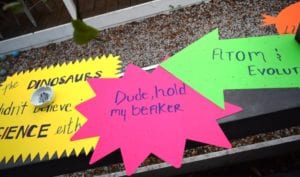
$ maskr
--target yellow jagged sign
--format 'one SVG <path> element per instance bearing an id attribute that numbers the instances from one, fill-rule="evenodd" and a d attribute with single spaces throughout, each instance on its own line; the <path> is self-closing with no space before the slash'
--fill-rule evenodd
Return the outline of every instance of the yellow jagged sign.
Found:
<path id="1" fill-rule="evenodd" d="M 86 81 L 89 78 L 116 78 L 120 71 L 121 63 L 118 57 L 110 55 L 108 57 L 104 56 L 86 60 L 78 61 L 71 63 L 48 67 L 22 73 L 16 74 L 6 80 L 0 88 L 0 160 L 7 162 L 12 159 L 15 161 L 20 157 L 24 162 L 27 158 L 34 159 L 38 154 L 41 160 L 47 153 L 50 159 L 56 153 L 59 158 L 64 152 L 69 156 L 74 150 L 77 156 L 82 150 L 87 154 L 95 145 L 99 138 L 93 138 L 77 141 L 69 141 L 73 134 L 84 124 L 86 120 L 75 108 L 76 105 L 94 96 L 93 92 Z M 33 92 L 39 87 L 48 85 L 53 88 L 55 96 L 54 102 L 46 107 L 42 108 L 35 107 L 31 104 L 30 99 Z"/>

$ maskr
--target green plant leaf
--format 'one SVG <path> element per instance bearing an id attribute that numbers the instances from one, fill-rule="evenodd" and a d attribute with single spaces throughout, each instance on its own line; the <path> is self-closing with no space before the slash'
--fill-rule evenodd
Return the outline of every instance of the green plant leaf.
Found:
<path id="1" fill-rule="evenodd" d="M 23 11 L 23 7 L 21 3 L 17 1 L 16 2 L 12 2 L 5 4 L 2 8 L 3 11 L 7 11 L 8 10 L 15 14 L 22 13 Z"/>
<path id="2" fill-rule="evenodd" d="M 96 38 L 98 33 L 98 30 L 88 25 L 81 20 L 77 19 L 72 21 L 72 25 L 74 29 L 73 36 L 73 38 L 76 44 L 82 45 L 87 43 L 91 40 Z"/>

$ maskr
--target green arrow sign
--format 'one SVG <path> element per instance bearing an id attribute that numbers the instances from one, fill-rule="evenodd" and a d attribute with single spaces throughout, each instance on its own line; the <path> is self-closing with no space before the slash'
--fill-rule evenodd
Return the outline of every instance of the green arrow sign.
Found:
<path id="1" fill-rule="evenodd" d="M 271 88 L 300 88 L 300 46 L 294 38 L 294 35 L 280 35 L 245 38 L 219 40 L 218 28 L 216 29 L 176 54 L 161 64 L 165 69 L 202 94 L 219 106 L 224 108 L 224 98 L 223 91 L 229 89 L 248 89 Z"/>

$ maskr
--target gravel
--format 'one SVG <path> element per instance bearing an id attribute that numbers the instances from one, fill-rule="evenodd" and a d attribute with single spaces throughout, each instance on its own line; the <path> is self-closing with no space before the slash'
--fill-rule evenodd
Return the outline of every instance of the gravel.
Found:
<path id="1" fill-rule="evenodd" d="M 100 40 L 94 40 L 87 44 L 82 46 L 77 45 L 71 40 L 53 44 L 43 47 L 21 52 L 19 57 L 15 58 L 9 55 L 5 61 L 0 61 L 0 67 L 8 70 L 8 76 L 20 71 L 31 70 L 35 68 L 58 64 L 79 59 L 104 55 L 110 53 L 121 57 L 124 66 L 130 63 L 143 67 L 159 63 L 164 56 L 168 55 L 172 55 L 209 32 L 215 28 L 219 28 L 221 39 L 256 36 L 277 34 L 274 26 L 264 27 L 261 24 L 261 14 L 266 13 L 270 15 L 276 15 L 285 7 L 297 1 L 295 0 L 276 0 L 272 1 L 266 0 L 212 0 L 208 3 L 202 3 L 186 8 L 173 10 L 168 14 L 158 15 L 138 22 L 134 22 L 113 28 L 100 31 L 99 36 Z M 300 127 L 293 127 L 291 128 L 257 135 L 233 141 L 231 142 L 235 147 L 276 138 L 287 136 L 294 134 L 300 134 Z M 110 166 L 98 168 L 72 174 L 62 175 L 60 177 L 90 176 L 108 173 L 118 171 L 123 169 L 123 164 L 115 164 Z M 222 149 L 210 146 L 200 146 L 202 147 L 192 149 L 186 151 L 185 156 L 191 156 L 220 150 Z M 142 165 L 147 165 L 161 162 L 156 158 L 151 155 Z M 0 83 L 6 80 L 6 76 L 0 76 Z"/>
<path id="2" fill-rule="evenodd" d="M 135 22 L 102 31 L 98 34 L 102 41 L 94 40 L 87 44 L 82 46 L 76 45 L 71 39 L 63 42 L 21 52 L 19 58 L 12 58 L 10 55 L 5 62 L 0 62 L 0 66 L 8 70 L 8 76 L 18 72 L 44 66 L 54 65 L 65 62 L 85 58 L 105 55 L 106 54 L 120 55 L 125 67 L 129 62 L 142 67 L 159 63 L 162 58 L 167 55 L 172 55 L 209 32 L 215 28 L 219 28 L 221 38 L 233 38 L 251 36 L 257 36 L 275 34 L 276 31 L 274 26 L 266 27 L 261 27 L 261 14 L 266 13 L 272 15 L 278 14 L 282 8 L 297 1 L 295 0 L 276 0 L 272 1 L 264 0 L 213 0 L 208 3 L 203 3 L 182 9 L 174 10 L 168 14 L 164 14 L 149 18 L 139 22 Z M 0 83 L 7 79 L 4 77 L 0 77 Z"/>
<path id="3" fill-rule="evenodd" d="M 297 126 L 293 127 L 283 129 L 270 132 L 262 133 L 234 140 L 230 140 L 234 149 L 234 147 L 239 147 L 257 143 L 267 141 L 273 140 L 277 139 L 294 135 L 299 135 L 300 133 L 300 126 Z M 92 177 L 96 175 L 102 175 L 106 174 L 120 171 L 124 170 L 124 167 L 123 163 L 116 163 L 118 164 L 114 164 L 107 166 L 98 167 L 93 169 L 89 169 L 84 171 L 68 174 L 60 175 L 56 177 Z M 189 157 L 197 155 L 210 153 L 223 150 L 223 148 L 221 148 L 209 145 L 203 145 L 205 146 L 200 146 L 198 147 L 185 150 L 184 157 Z M 141 166 L 151 165 L 154 164 L 160 163 L 164 162 L 152 155 L 145 160 Z"/>

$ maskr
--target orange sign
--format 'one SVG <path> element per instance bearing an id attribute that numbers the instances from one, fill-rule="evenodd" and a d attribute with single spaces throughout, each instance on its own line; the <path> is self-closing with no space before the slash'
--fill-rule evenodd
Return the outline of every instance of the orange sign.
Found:
<path id="1" fill-rule="evenodd" d="M 288 6 L 285 8 L 275 17 L 269 15 L 263 14 L 262 15 L 264 19 L 263 20 L 263 24 L 264 26 L 271 25 L 275 24 L 277 31 L 280 34 L 295 34 L 297 30 L 298 25 L 300 22 L 300 2 L 298 2 Z"/>

